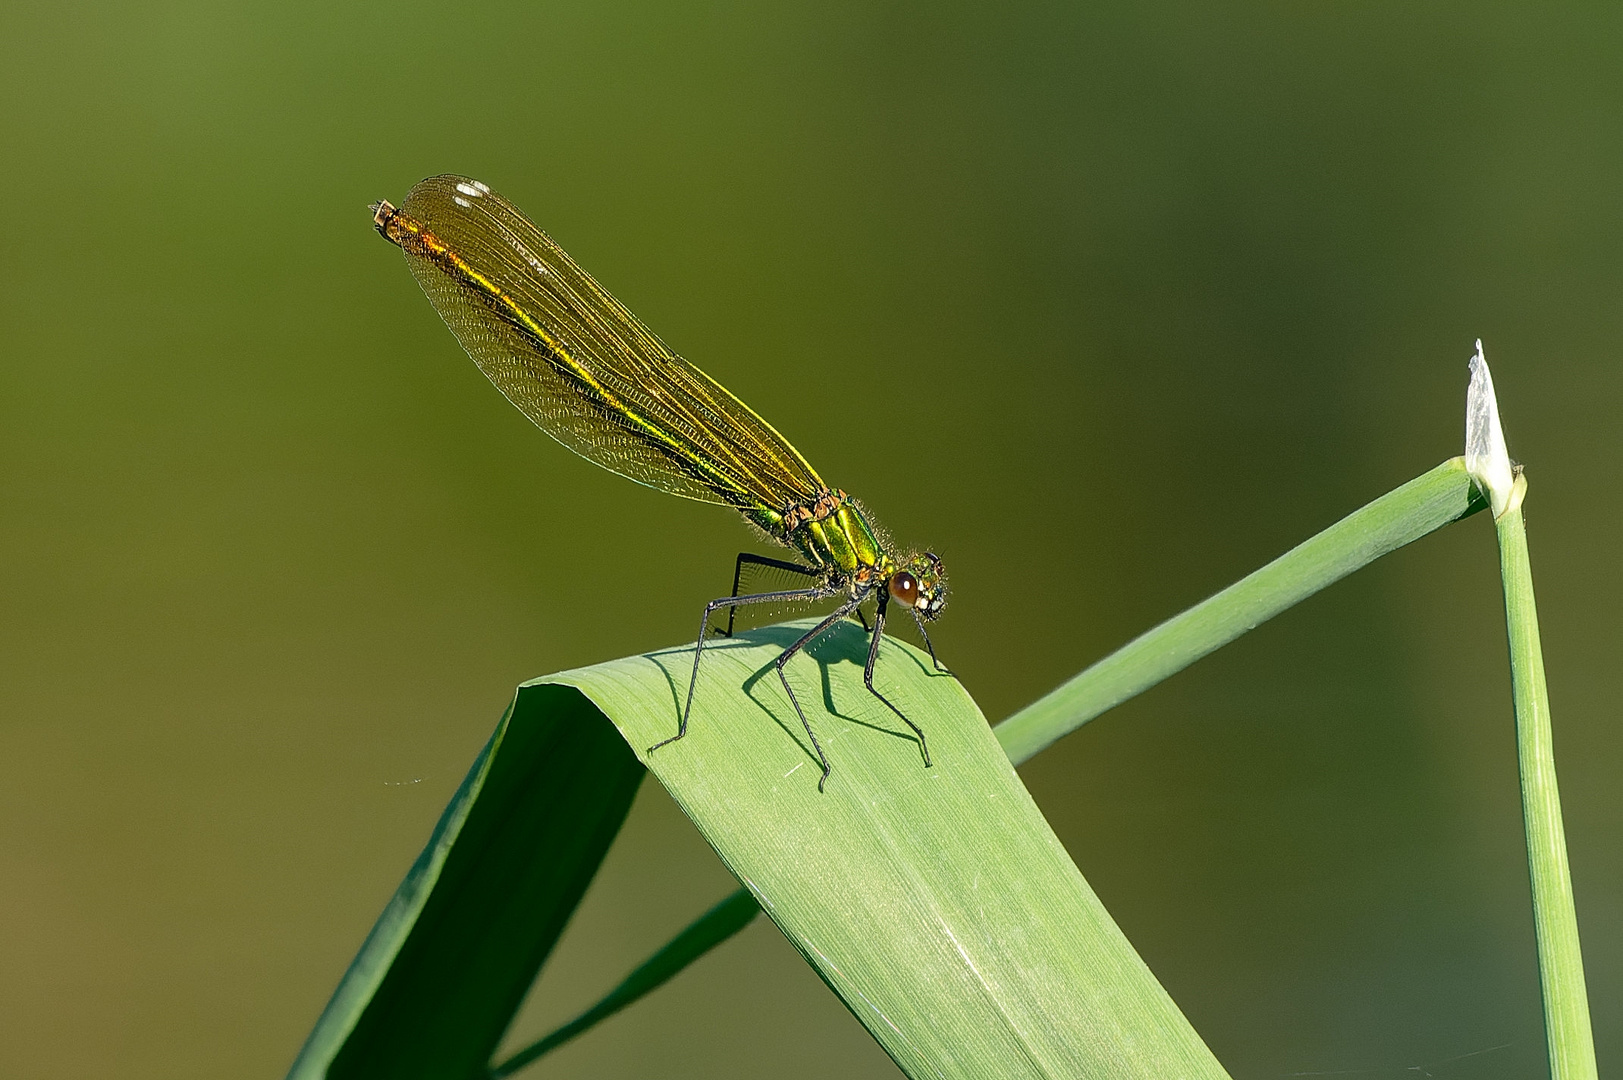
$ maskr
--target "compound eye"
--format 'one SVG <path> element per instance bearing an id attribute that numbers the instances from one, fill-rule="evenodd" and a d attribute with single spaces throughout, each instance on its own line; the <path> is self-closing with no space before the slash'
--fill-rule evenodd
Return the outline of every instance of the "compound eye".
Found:
<path id="1" fill-rule="evenodd" d="M 888 586 L 891 597 L 904 606 L 912 608 L 919 598 L 919 583 L 915 576 L 905 570 L 896 573 L 890 578 Z"/>

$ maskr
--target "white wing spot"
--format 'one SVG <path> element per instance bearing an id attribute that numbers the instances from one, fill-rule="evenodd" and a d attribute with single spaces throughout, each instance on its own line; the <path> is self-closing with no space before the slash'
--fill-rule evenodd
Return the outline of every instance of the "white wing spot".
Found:
<path id="1" fill-rule="evenodd" d="M 482 194 L 490 194 L 490 188 L 485 184 L 479 181 L 475 180 L 472 182 L 474 187 L 478 188 Z"/>
<path id="2" fill-rule="evenodd" d="M 465 208 L 471 208 L 472 203 L 460 196 L 453 196 L 453 201 L 458 205 Z"/>
<path id="3" fill-rule="evenodd" d="M 456 184 L 456 190 L 471 197 L 480 197 L 489 191 L 488 187 L 477 182 L 470 183 L 466 182 L 460 182 Z"/>

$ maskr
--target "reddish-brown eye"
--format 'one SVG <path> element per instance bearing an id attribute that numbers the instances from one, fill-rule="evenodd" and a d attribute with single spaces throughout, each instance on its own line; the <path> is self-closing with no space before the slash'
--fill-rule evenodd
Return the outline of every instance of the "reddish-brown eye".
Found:
<path id="1" fill-rule="evenodd" d="M 910 573 L 906 571 L 901 571 L 896 573 L 890 578 L 888 587 L 891 597 L 904 606 L 912 608 L 919 598 L 919 585 L 917 579 Z"/>

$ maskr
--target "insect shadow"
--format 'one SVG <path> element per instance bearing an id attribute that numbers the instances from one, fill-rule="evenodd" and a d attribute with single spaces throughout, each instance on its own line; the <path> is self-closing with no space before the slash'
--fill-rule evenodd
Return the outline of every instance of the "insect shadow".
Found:
<path id="1" fill-rule="evenodd" d="M 834 701 L 831 671 L 838 664 L 849 663 L 861 670 L 866 664 L 870 637 L 856 622 L 844 621 L 833 626 L 800 653 L 818 666 L 823 706 L 827 714 L 911 744 L 918 745 L 912 733 L 869 721 L 842 711 Z M 814 764 L 820 760 L 798 724 L 793 722 L 792 708 L 776 676 L 775 657 L 751 673 L 739 686 L 763 712 Z M 706 656 L 713 650 L 724 652 L 770 645 L 781 651 L 793 645 L 805 633 L 804 627 L 778 624 L 742 631 L 705 646 Z M 648 655 L 661 669 L 671 695 L 673 710 L 679 717 L 685 688 L 678 677 L 682 664 L 676 664 L 676 672 L 661 659 L 692 656 L 690 648 Z M 797 656 L 785 669 L 792 681 L 804 664 Z M 936 674 L 909 651 L 903 655 L 928 674 Z M 699 679 L 723 677 L 707 666 Z M 888 650 L 886 654 L 894 658 L 902 650 Z M 695 723 L 704 723 L 702 714 L 695 716 Z M 790 720 L 780 715 L 788 709 Z"/>

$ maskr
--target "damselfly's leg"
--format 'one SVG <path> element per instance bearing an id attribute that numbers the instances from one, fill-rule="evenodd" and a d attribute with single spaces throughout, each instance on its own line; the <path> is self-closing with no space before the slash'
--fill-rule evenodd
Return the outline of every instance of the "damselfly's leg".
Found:
<path id="1" fill-rule="evenodd" d="M 831 772 L 831 766 L 786 677 L 784 669 L 787 661 L 840 620 L 847 617 L 866 597 L 860 596 L 845 602 L 834 612 L 825 618 L 788 648 L 778 658 L 775 665 L 783 686 L 812 743 L 822 766 L 822 773 L 818 786 L 820 794 Z"/>
<path id="2" fill-rule="evenodd" d="M 679 722 L 679 730 L 675 736 L 657 743 L 649 748 L 650 753 L 667 744 L 683 737 L 686 732 L 698 676 L 700 659 L 702 655 L 711 614 L 719 608 L 771 602 L 814 602 L 832 595 L 832 591 L 822 587 L 785 591 L 719 598 L 708 603 L 703 612 L 695 653 L 689 691 Z"/>
<path id="3" fill-rule="evenodd" d="M 941 664 L 935 653 L 922 618 L 915 608 L 913 616 L 936 671 L 957 678 L 954 673 Z"/>
<path id="4" fill-rule="evenodd" d="M 795 563 L 757 555 L 749 552 L 740 552 L 737 557 L 731 595 L 738 598 L 741 581 L 742 567 L 746 564 L 763 566 L 811 577 L 819 576 L 823 571 Z M 732 637 L 734 630 L 736 607 L 730 607 L 727 628 L 723 636 Z"/>
<path id="5" fill-rule="evenodd" d="M 917 737 L 926 768 L 932 766 L 924 732 L 873 686 L 873 676 L 883 634 L 883 630 L 889 598 L 888 591 L 881 591 L 877 603 L 876 617 L 868 656 L 864 672 L 864 681 L 869 692 L 883 703 L 905 723 Z"/>
<path id="6" fill-rule="evenodd" d="M 864 614 L 859 606 L 853 613 L 863 628 L 864 632 L 872 632 Z"/>

